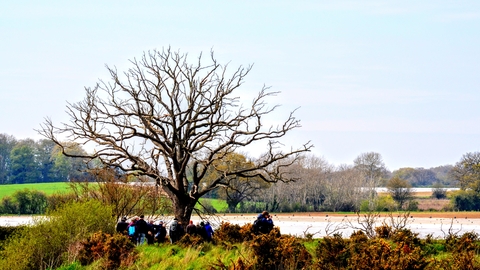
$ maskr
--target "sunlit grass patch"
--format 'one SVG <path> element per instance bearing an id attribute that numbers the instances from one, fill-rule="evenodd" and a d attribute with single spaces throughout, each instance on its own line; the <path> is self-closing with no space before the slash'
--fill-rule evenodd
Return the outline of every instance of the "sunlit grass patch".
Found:
<path id="1" fill-rule="evenodd" d="M 35 190 L 43 192 L 47 195 L 58 193 L 63 193 L 72 192 L 71 187 L 70 189 L 69 183 L 65 182 L 56 182 L 54 183 L 40 183 L 18 184 L 14 184 L 0 185 L 0 199 L 6 196 L 10 196 L 17 191 L 27 189 L 31 190 Z"/>
<path id="2" fill-rule="evenodd" d="M 143 269 L 203 269 L 207 266 L 211 266 L 220 264 L 229 265 L 233 263 L 240 257 L 251 257 L 250 252 L 247 247 L 241 244 L 232 246 L 228 248 L 221 245 L 215 245 L 208 243 L 203 244 L 199 246 L 195 246 L 183 248 L 176 245 L 166 244 L 138 247 L 139 253 L 140 255 L 134 266 Z"/>

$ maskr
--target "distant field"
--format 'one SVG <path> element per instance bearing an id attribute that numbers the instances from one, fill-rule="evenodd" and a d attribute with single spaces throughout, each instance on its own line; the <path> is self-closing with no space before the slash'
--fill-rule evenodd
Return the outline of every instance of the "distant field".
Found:
<path id="1" fill-rule="evenodd" d="M 10 196 L 16 191 L 25 189 L 41 191 L 48 195 L 56 193 L 61 193 L 70 192 L 70 188 L 67 182 L 59 182 L 57 183 L 44 183 L 22 184 L 16 184 L 0 185 L 0 199 L 6 196 Z"/>
<path id="2" fill-rule="evenodd" d="M 203 198 L 199 200 L 202 202 L 209 202 L 217 211 L 221 212 L 225 212 L 228 207 L 227 202 L 226 204 L 225 200 L 217 199 Z"/>

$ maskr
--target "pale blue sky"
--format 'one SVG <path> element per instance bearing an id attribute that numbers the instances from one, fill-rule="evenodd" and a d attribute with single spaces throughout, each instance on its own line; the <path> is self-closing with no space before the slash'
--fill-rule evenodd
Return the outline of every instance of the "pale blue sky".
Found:
<path id="1" fill-rule="evenodd" d="M 430 167 L 456 163 L 465 152 L 480 151 L 480 1 L 315 1 L 10 1 L 2 3 L 0 14 L 0 132 L 20 138 L 41 138 L 35 131 L 46 116 L 57 123 L 67 120 L 65 104 L 82 100 L 84 86 L 93 86 L 100 78 L 108 80 L 105 63 L 124 71 L 128 66 L 128 59 L 141 56 L 144 51 L 170 46 L 194 57 L 213 48 L 218 59 L 233 66 L 255 64 L 241 91 L 244 96 L 257 92 L 264 84 L 282 93 L 271 102 L 283 105 L 274 117 L 281 119 L 292 109 L 300 107 L 296 116 L 302 120 L 303 127 L 286 138 L 285 144 L 292 147 L 311 139 L 315 146 L 314 153 L 335 165 L 352 163 L 359 154 L 372 151 L 380 153 L 390 170 L 406 167 Z"/>

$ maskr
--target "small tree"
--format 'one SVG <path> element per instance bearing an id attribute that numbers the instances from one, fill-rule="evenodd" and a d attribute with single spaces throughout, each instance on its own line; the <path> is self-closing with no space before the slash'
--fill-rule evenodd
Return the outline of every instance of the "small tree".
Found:
<path id="1" fill-rule="evenodd" d="M 400 209 L 403 209 L 404 204 L 412 198 L 412 192 L 410 183 L 408 183 L 408 181 L 402 179 L 397 176 L 395 176 L 388 181 L 387 186 L 388 191 L 392 197 L 397 203 Z"/>
<path id="2" fill-rule="evenodd" d="M 235 212 L 238 204 L 246 200 L 252 200 L 262 189 L 266 189 L 269 185 L 259 177 L 243 177 L 236 175 L 232 176 L 226 177 L 225 182 L 229 184 L 224 187 L 221 187 L 218 193 L 220 197 L 226 200 L 230 212 Z M 248 168 L 254 166 L 254 162 L 247 160 L 246 156 L 236 153 L 230 153 L 221 160 L 219 160 L 213 164 L 211 173 L 205 177 L 212 180 L 217 179 L 221 174 L 234 169 Z"/>
<path id="3" fill-rule="evenodd" d="M 267 107 L 266 99 L 276 94 L 264 86 L 248 105 L 240 104 L 240 96 L 246 93 L 237 93 L 252 67 L 240 67 L 232 71 L 217 62 L 212 53 L 208 63 L 201 56 L 191 65 L 187 60 L 187 55 L 167 50 L 145 53 L 141 59 L 131 60 L 132 68 L 121 74 L 114 68 L 107 67 L 112 79 L 108 82 L 101 81 L 94 87 L 85 89 L 86 97 L 82 102 L 68 104 L 67 110 L 72 120 L 60 126 L 56 126 L 48 118 L 39 132 L 59 145 L 66 156 L 98 159 L 108 167 L 118 168 L 125 173 L 153 178 L 172 201 L 176 218 L 183 223 L 187 223 L 199 199 L 213 190 L 229 185 L 228 179 L 235 176 L 247 178 L 259 178 L 266 182 L 291 181 L 296 178 L 283 169 L 295 161 L 300 154 L 310 150 L 312 146 L 309 142 L 296 149 L 281 152 L 279 139 L 301 125 L 292 112 L 276 126 L 269 126 L 264 119 L 278 107 Z M 263 141 L 265 153 L 248 168 L 233 168 L 223 172 L 219 177 L 207 183 L 203 180 L 216 161 L 242 148 Z M 93 143 L 96 147 L 96 153 L 81 156 L 70 152 L 67 145 L 59 138 L 66 138 L 81 144 Z M 192 173 L 191 177 L 186 177 L 190 165 Z"/>
<path id="4" fill-rule="evenodd" d="M 474 152 L 472 153 L 470 152 L 463 155 L 460 161 L 456 163 L 456 164 L 453 168 L 450 173 L 455 180 L 459 183 L 460 188 L 464 190 L 471 187 L 471 185 L 476 185 L 477 182 L 480 182 L 480 152 Z"/>
<path id="5" fill-rule="evenodd" d="M 447 198 L 447 191 L 441 183 L 437 182 L 432 187 L 432 198 L 439 199 L 443 199 Z"/>
<path id="6" fill-rule="evenodd" d="M 123 216 L 127 216 L 138 215 L 148 213 L 155 217 L 170 213 L 173 211 L 170 203 L 162 192 L 155 186 L 153 182 L 148 182 L 149 179 L 132 177 L 128 175 L 122 174 L 110 168 L 98 168 L 89 170 L 92 179 L 88 179 L 84 181 L 69 182 L 71 187 L 78 199 L 87 198 L 92 198 L 101 202 L 105 205 L 109 205 L 117 219 Z M 93 179 L 93 182 L 87 181 Z"/>

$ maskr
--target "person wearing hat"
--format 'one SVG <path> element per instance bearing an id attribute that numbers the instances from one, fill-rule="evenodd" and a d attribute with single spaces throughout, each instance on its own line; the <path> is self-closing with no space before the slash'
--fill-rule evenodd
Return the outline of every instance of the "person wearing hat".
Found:
<path id="1" fill-rule="evenodd" d="M 119 222 L 117 223 L 116 228 L 116 232 L 119 233 L 126 235 L 128 234 L 127 229 L 128 225 L 126 216 L 123 216 Z"/>

